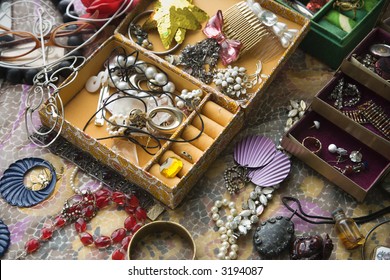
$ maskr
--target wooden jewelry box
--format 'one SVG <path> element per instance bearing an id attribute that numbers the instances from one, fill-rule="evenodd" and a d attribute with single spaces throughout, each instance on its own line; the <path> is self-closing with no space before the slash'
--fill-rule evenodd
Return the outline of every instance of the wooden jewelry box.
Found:
<path id="1" fill-rule="evenodd" d="M 62 136 L 103 163 L 113 168 L 130 181 L 136 184 L 150 193 L 158 200 L 173 209 L 180 203 L 213 161 L 240 130 L 244 126 L 245 118 L 250 116 L 250 111 L 257 110 L 263 93 L 306 32 L 309 23 L 306 19 L 271 1 L 264 1 L 266 7 L 273 11 L 292 28 L 297 28 L 298 32 L 296 38 L 286 50 L 278 55 L 270 62 L 264 64 L 263 72 L 269 77 L 253 88 L 249 100 L 244 104 L 221 93 L 216 88 L 203 83 L 161 58 L 139 46 L 118 32 L 101 45 L 87 60 L 77 74 L 76 79 L 64 81 L 67 85 L 59 90 L 58 95 L 62 99 L 64 106 L 64 122 L 61 132 Z M 167 75 L 168 79 L 174 83 L 176 87 L 175 93 L 179 94 L 184 89 L 190 90 L 202 89 L 202 99 L 196 109 L 204 122 L 204 131 L 197 114 L 193 111 L 176 130 L 172 135 L 166 136 L 170 139 L 162 142 L 162 146 L 153 150 L 153 155 L 147 153 L 138 146 L 134 146 L 128 141 L 108 139 L 98 141 L 97 138 L 108 136 L 106 126 L 94 126 L 93 121 L 83 131 L 84 127 L 96 110 L 100 93 L 91 93 L 86 90 L 85 86 L 89 78 L 104 70 L 104 64 L 114 49 L 124 49 L 127 55 L 137 53 L 138 59 L 155 66 Z M 172 178 L 165 177 L 160 171 L 161 166 L 168 158 L 175 158 L 182 162 L 183 166 L 177 175 Z M 238 1 L 225 1 L 221 3 L 208 3 L 204 1 L 193 1 L 201 8 L 206 10 L 209 15 L 214 15 L 221 5 L 227 7 Z M 39 112 L 43 125 L 50 127 L 55 126 L 58 132 L 60 127 L 47 112 L 44 106 Z M 240 58 L 236 65 L 245 66 L 249 72 L 256 69 L 257 59 L 249 56 Z M 139 11 L 144 9 L 148 1 L 142 1 L 134 12 L 128 15 L 118 29 L 124 28 Z M 186 39 L 192 42 L 197 42 L 198 38 L 204 39 L 201 30 L 187 34 Z M 145 145 L 149 141 L 148 137 L 141 138 Z M 194 138 L 197 140 L 187 141 Z"/>
<path id="2" fill-rule="evenodd" d="M 366 116 L 371 117 L 371 110 L 381 122 L 390 122 L 386 115 L 390 116 L 390 96 L 385 88 L 377 88 L 375 78 L 368 75 L 363 79 L 356 80 L 354 75 L 356 71 L 343 72 L 339 71 L 315 97 L 310 107 L 310 111 L 286 133 L 282 141 L 282 146 L 288 151 L 303 161 L 311 167 L 350 194 L 359 201 L 363 201 L 369 190 L 373 188 L 390 170 L 390 147 L 389 134 L 385 136 L 378 126 L 374 126 L 375 120 L 362 121 L 362 117 Z M 331 94 L 339 84 L 341 79 L 346 84 L 354 84 L 362 95 L 356 106 L 345 106 L 342 110 L 337 108 L 334 100 L 330 98 Z M 347 151 L 342 158 L 336 153 L 331 151 L 330 143 Z M 367 102 L 373 102 L 377 108 L 382 108 L 384 112 L 382 115 L 370 109 Z M 352 153 L 357 154 L 361 157 L 361 163 L 352 161 Z M 321 124 L 317 130 L 313 125 L 314 120 Z M 347 168 L 357 168 L 352 172 L 347 172 Z M 342 66 L 341 69 L 354 69 Z M 303 140 L 308 137 L 310 141 Z M 318 149 L 316 153 L 312 152 Z"/>

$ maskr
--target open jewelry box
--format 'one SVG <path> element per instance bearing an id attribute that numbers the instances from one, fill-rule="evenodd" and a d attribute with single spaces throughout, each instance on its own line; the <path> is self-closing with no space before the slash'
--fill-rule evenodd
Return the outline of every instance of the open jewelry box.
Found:
<path id="1" fill-rule="evenodd" d="M 390 144 L 388 130 L 385 136 L 376 125 L 376 120 L 371 118 L 371 114 L 375 114 L 375 118 L 380 117 L 382 122 L 389 122 L 386 116 L 390 116 L 390 97 L 386 91 L 375 91 L 361 84 L 351 77 L 342 72 L 337 72 L 334 77 L 316 96 L 311 105 L 309 113 L 305 116 L 289 130 L 283 138 L 282 145 L 285 149 L 300 159 L 324 176 L 360 201 L 364 200 L 367 193 L 379 180 L 389 172 L 390 162 Z M 340 84 L 341 79 L 345 85 L 350 84 L 355 85 L 360 93 L 359 101 L 352 105 L 346 106 L 339 110 L 335 104 L 335 100 L 330 99 L 331 94 Z M 346 150 L 344 156 L 340 156 L 329 147 L 330 143 Z M 370 102 L 384 110 L 382 115 L 369 108 Z M 347 157 L 354 151 L 361 159 L 356 160 Z M 313 128 L 313 121 L 317 121 L 321 124 L 318 129 Z M 363 116 L 368 116 L 368 120 L 362 121 Z M 368 76 L 367 80 L 374 79 Z"/>
<path id="2" fill-rule="evenodd" d="M 382 10 L 387 5 L 386 0 L 377 0 L 361 1 L 363 8 L 356 10 L 356 15 L 353 9 L 340 10 L 336 4 L 336 0 L 331 0 L 316 12 L 311 20 L 310 30 L 302 42 L 300 46 L 305 52 L 312 55 L 331 67 L 336 70 L 339 67 L 343 60 L 351 51 L 375 26 Z M 287 6 L 287 0 L 275 0 Z M 335 12 L 340 13 L 342 18 L 337 18 Z M 310 1 L 304 0 L 302 3 L 306 5 Z M 341 27 L 345 25 L 349 26 L 345 30 Z M 325 19 L 330 15 L 330 20 Z M 347 24 L 348 20 L 353 24 Z"/>
<path id="3" fill-rule="evenodd" d="M 159 57 L 136 44 L 120 32 L 111 37 L 98 48 L 87 60 L 78 73 L 75 79 L 65 81 L 68 85 L 60 89 L 58 94 L 63 101 L 65 121 L 61 131 L 62 136 L 103 163 L 115 169 L 128 180 L 136 184 L 150 193 L 158 200 L 173 209 L 178 206 L 185 196 L 200 178 L 207 168 L 239 131 L 243 127 L 246 117 L 250 116 L 251 111 L 258 110 L 262 94 L 305 34 L 309 23 L 305 18 L 271 1 L 264 1 L 265 7 L 273 11 L 292 28 L 297 28 L 298 32 L 293 42 L 285 50 L 268 62 L 264 63 L 263 72 L 269 77 L 251 89 L 250 97 L 245 103 L 230 98 L 213 87 L 205 84 Z M 83 132 L 84 126 L 96 111 L 100 93 L 91 93 L 86 90 L 85 86 L 89 78 L 104 70 L 104 63 L 115 48 L 121 48 L 125 50 L 127 55 L 138 52 L 138 59 L 155 66 L 165 73 L 170 81 L 175 84 L 175 92 L 178 96 L 183 89 L 191 90 L 202 89 L 202 98 L 196 108 L 204 123 L 204 129 L 202 133 L 201 129 L 202 125 L 197 114 L 193 111 L 167 140 L 162 142 L 162 146 L 153 150 L 153 155 L 147 153 L 138 146 L 134 146 L 128 141 L 108 139 L 98 141 L 97 138 L 109 136 L 106 130 L 106 124 L 101 127 L 95 126 L 92 121 Z M 165 177 L 160 171 L 160 166 L 170 158 L 178 158 L 184 165 L 177 175 L 172 178 Z M 227 7 L 239 1 L 225 1 L 221 3 L 206 3 L 206 1 L 193 1 L 203 9 L 212 17 L 221 6 Z M 239 59 L 236 64 L 245 67 L 250 71 L 255 71 L 258 59 L 249 55 Z M 134 12 L 130 13 L 124 20 L 117 31 L 127 27 L 132 18 L 146 7 L 149 1 L 142 1 Z M 54 126 L 54 121 L 45 108 L 41 108 L 40 115 L 43 124 L 50 127 Z M 188 43 L 196 42 L 205 38 L 202 32 L 198 31 L 187 34 L 186 39 Z M 143 144 L 148 145 L 148 137 L 140 137 Z M 57 123 L 56 130 L 61 129 Z M 196 140 L 188 141 L 198 136 Z"/>
<path id="4" fill-rule="evenodd" d="M 238 100 L 222 93 L 212 82 L 210 85 L 202 84 L 211 87 L 220 93 L 221 98 L 226 98 L 230 102 L 235 102 L 244 109 L 245 117 L 249 117 L 256 111 L 260 109 L 262 101 L 261 95 L 265 93 L 266 90 L 289 57 L 294 51 L 306 35 L 309 29 L 310 21 L 301 15 L 271 0 L 254 1 L 260 3 L 262 8 L 275 13 L 279 21 L 286 24 L 289 29 L 296 29 L 297 33 L 294 39 L 286 49 L 280 47 L 277 54 L 264 61 L 261 60 L 259 56 L 250 52 L 244 54 L 236 61 L 231 64 L 233 66 L 245 67 L 248 74 L 256 73 L 257 67 L 259 60 L 262 64 L 262 82 L 249 89 L 246 100 Z M 138 14 L 145 11 L 153 9 L 155 1 L 151 0 L 143 0 L 134 11 L 128 14 L 115 31 L 115 33 L 123 36 L 123 40 L 127 41 L 131 45 L 136 49 L 154 58 L 160 65 L 165 65 L 187 79 L 194 78 L 184 71 L 182 66 L 175 66 L 167 61 L 164 55 L 157 55 L 135 43 L 134 40 L 130 39 L 128 33 L 129 25 Z M 193 0 L 192 3 L 202 9 L 212 18 L 220 9 L 224 15 L 231 7 L 245 1 L 233 0 L 215 1 L 197 0 Z M 207 38 L 200 29 L 197 31 L 188 31 L 184 41 L 172 54 L 177 56 L 187 45 L 193 45 Z M 149 35 L 154 44 L 159 42 L 158 34 L 156 32 Z M 165 51 L 161 44 L 154 47 L 159 51 Z M 217 65 L 219 69 L 227 68 L 220 61 Z M 139 19 L 144 21 L 147 17 L 146 16 Z"/>

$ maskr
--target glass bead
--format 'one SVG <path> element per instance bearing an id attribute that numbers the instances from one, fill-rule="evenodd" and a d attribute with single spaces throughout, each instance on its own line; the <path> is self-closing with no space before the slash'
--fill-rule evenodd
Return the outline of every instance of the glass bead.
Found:
<path id="1" fill-rule="evenodd" d="M 138 223 L 132 228 L 132 232 L 134 233 L 138 231 L 143 225 L 142 223 Z"/>
<path id="2" fill-rule="evenodd" d="M 138 220 L 142 221 L 146 220 L 147 216 L 147 214 L 145 210 L 141 207 L 138 207 L 136 210 L 135 215 Z"/>
<path id="3" fill-rule="evenodd" d="M 97 238 L 94 242 L 95 246 L 100 249 L 103 249 L 109 247 L 111 244 L 111 238 L 107 236 L 101 236 Z"/>
<path id="4" fill-rule="evenodd" d="M 54 225 L 59 228 L 63 227 L 66 223 L 66 220 L 60 216 L 57 216 L 54 221 Z"/>
<path id="5" fill-rule="evenodd" d="M 50 228 L 42 228 L 41 231 L 41 239 L 43 240 L 47 240 L 51 238 L 53 234 L 53 230 Z"/>
<path id="6" fill-rule="evenodd" d="M 126 252 L 122 249 L 118 249 L 114 251 L 111 258 L 113 259 L 111 260 L 124 260 L 126 255 Z"/>
<path id="7" fill-rule="evenodd" d="M 94 243 L 94 241 L 93 237 L 90 233 L 86 232 L 82 232 L 80 233 L 79 234 L 80 239 L 81 243 L 85 246 L 88 246 Z"/>
<path id="8" fill-rule="evenodd" d="M 121 206 L 123 206 L 126 202 L 126 196 L 121 192 L 113 192 L 112 195 L 112 200 L 117 204 Z"/>
<path id="9" fill-rule="evenodd" d="M 345 168 L 343 172 L 345 175 L 349 175 L 353 173 L 353 166 L 349 165 L 348 165 L 346 166 L 345 167 Z"/>
<path id="10" fill-rule="evenodd" d="M 85 232 L 87 228 L 87 225 L 84 219 L 83 218 L 79 218 L 75 223 L 75 228 L 78 233 Z"/>
<path id="11" fill-rule="evenodd" d="M 123 249 L 127 251 L 129 244 L 132 238 L 132 235 L 130 235 L 126 236 L 121 242 L 122 248 Z"/>
<path id="12" fill-rule="evenodd" d="M 138 198 L 134 195 L 133 195 L 129 198 L 128 203 L 128 204 L 130 207 L 137 208 L 139 206 L 139 202 Z"/>
<path id="13" fill-rule="evenodd" d="M 133 207 L 129 205 L 126 205 L 124 209 L 128 215 L 134 215 L 136 211 L 136 208 Z"/>
<path id="14" fill-rule="evenodd" d="M 81 212 L 82 216 L 84 216 L 86 218 L 92 218 L 95 213 L 94 208 L 92 205 L 88 205 L 87 207 L 83 208 Z"/>
<path id="15" fill-rule="evenodd" d="M 111 200 L 111 198 L 107 196 L 100 196 L 96 198 L 96 205 L 99 209 L 103 209 L 104 207 L 108 206 Z"/>
<path id="16" fill-rule="evenodd" d="M 127 217 L 124 222 L 124 227 L 129 231 L 131 231 L 135 225 L 136 225 L 137 221 L 135 217 L 131 215 L 132 216 Z"/>
<path id="17" fill-rule="evenodd" d="M 30 254 L 38 250 L 40 246 L 40 244 L 39 240 L 34 238 L 35 239 L 29 239 L 31 240 L 27 241 L 25 245 L 25 249 L 26 253 Z"/>
<path id="18" fill-rule="evenodd" d="M 124 228 L 118 228 L 120 229 L 116 229 L 111 235 L 111 238 L 113 243 L 120 243 L 126 236 L 126 229 Z"/>

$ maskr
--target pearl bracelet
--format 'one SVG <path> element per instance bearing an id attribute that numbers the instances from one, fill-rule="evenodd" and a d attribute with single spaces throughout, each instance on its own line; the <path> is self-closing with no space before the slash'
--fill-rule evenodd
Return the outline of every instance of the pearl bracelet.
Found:
<path id="1" fill-rule="evenodd" d="M 70 184 L 71 188 L 75 193 L 79 195 L 83 195 L 87 193 L 89 190 L 92 194 L 93 193 L 101 189 L 103 185 L 102 182 L 100 182 L 98 187 L 94 190 L 91 190 L 91 188 L 87 188 L 86 190 L 80 190 L 80 188 L 75 186 L 75 179 L 76 175 L 79 170 L 79 168 L 77 165 L 72 172 L 70 176 Z"/>

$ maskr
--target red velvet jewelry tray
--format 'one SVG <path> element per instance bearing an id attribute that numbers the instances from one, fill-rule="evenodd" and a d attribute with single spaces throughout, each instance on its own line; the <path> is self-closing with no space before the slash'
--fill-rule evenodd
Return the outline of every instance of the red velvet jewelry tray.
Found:
<path id="1" fill-rule="evenodd" d="M 282 146 L 288 151 L 344 190 L 354 197 L 359 201 L 363 201 L 367 194 L 384 175 L 389 171 L 390 161 L 380 151 L 376 151 L 344 130 L 337 126 L 327 119 L 314 111 L 310 111 L 297 123 L 292 127 L 282 140 Z M 339 147 L 346 149 L 348 154 L 352 151 L 359 151 L 363 156 L 362 161 L 367 163 L 368 168 L 358 173 L 354 173 L 347 176 L 340 172 L 335 166 L 343 170 L 348 165 L 355 165 L 347 155 L 345 161 L 337 163 L 337 154 L 329 153 L 328 148 L 329 144 L 334 144 Z M 304 146 L 302 142 L 305 137 L 314 137 L 320 141 L 322 146 L 318 154 L 314 154 L 311 150 Z M 321 125 L 319 129 L 311 128 L 314 121 L 319 121 Z"/>
<path id="2" fill-rule="evenodd" d="M 360 124 L 355 122 L 341 112 L 341 111 L 334 107 L 333 100 L 329 99 L 329 95 L 336 86 L 339 80 L 343 78 L 346 83 L 350 83 L 356 85 L 361 94 L 361 98 L 357 105 L 357 106 L 367 101 L 372 100 L 383 108 L 387 115 L 390 115 L 390 95 L 385 93 L 384 91 L 380 91 L 377 93 L 371 90 L 356 80 L 348 76 L 341 72 L 337 72 L 333 79 L 329 81 L 317 95 L 314 99 L 311 105 L 312 109 L 332 122 L 339 127 L 353 136 L 359 139 L 373 149 L 379 152 L 388 159 L 390 159 L 390 143 L 389 139 L 386 139 L 382 133 L 371 124 Z M 346 106 L 344 110 L 349 110 L 354 109 Z"/>

